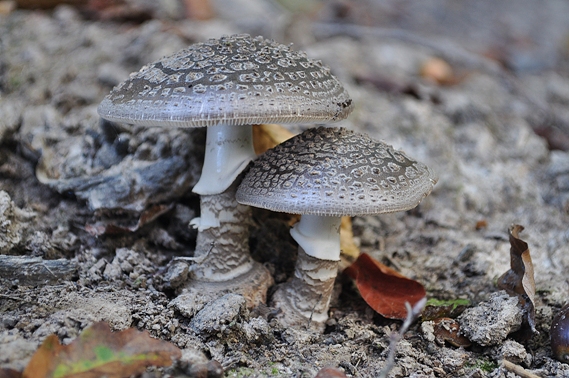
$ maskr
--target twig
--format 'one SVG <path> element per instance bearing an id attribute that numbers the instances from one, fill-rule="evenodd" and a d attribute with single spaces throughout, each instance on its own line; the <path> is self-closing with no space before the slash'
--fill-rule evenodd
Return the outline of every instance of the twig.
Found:
<path id="1" fill-rule="evenodd" d="M 45 269 L 56 279 L 57 279 L 57 275 L 49 268 L 49 266 L 44 263 L 40 265 Z"/>
<path id="2" fill-rule="evenodd" d="M 69 280 L 76 276 L 79 267 L 76 261 L 64 259 L 52 260 L 45 260 L 40 257 L 24 256 L 0 255 L 0 278 L 10 281 L 17 281 L 21 285 L 30 285 L 32 286 L 44 284 L 54 284 L 63 281 Z"/>
<path id="3" fill-rule="evenodd" d="M 178 261 L 182 261 L 199 264 L 203 263 L 213 249 L 215 245 L 215 241 L 211 241 L 210 248 L 204 255 L 197 257 L 182 256 L 176 257 L 171 261 L 175 262 Z"/>
<path id="4" fill-rule="evenodd" d="M 405 333 L 413 322 L 421 312 L 426 303 L 426 298 L 423 298 L 412 307 L 408 302 L 405 302 L 405 306 L 407 310 L 407 314 L 406 318 L 404 322 L 401 326 L 398 332 L 394 333 L 390 336 L 390 340 L 388 358 L 386 359 L 386 363 L 384 367 L 378 376 L 378 378 L 386 378 L 388 374 L 395 365 L 395 355 L 398 344 L 403 337 Z"/>
<path id="5" fill-rule="evenodd" d="M 535 374 L 528 371 L 522 367 L 509 361 L 504 359 L 503 361 L 502 359 L 502 365 L 505 369 L 518 375 L 523 378 L 540 378 L 539 376 Z"/>
<path id="6" fill-rule="evenodd" d="M 1 294 L 0 293 L 0 298 L 8 299 L 16 301 L 25 301 L 24 299 L 17 297 Z"/>

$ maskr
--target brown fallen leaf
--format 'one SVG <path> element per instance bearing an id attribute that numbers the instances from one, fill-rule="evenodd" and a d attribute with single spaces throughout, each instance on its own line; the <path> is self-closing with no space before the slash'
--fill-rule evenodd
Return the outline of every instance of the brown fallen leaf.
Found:
<path id="1" fill-rule="evenodd" d="M 486 220 L 484 219 L 480 219 L 482 220 L 477 221 L 475 225 L 475 229 L 478 231 L 484 229 L 486 229 L 488 226 L 488 224 Z"/>
<path id="2" fill-rule="evenodd" d="M 342 252 L 340 266 L 340 271 L 341 271 L 351 264 L 357 259 L 360 254 L 360 250 L 355 243 L 353 238 L 353 234 L 351 217 L 347 216 L 342 217 L 340 231 L 340 247 Z"/>
<path id="3" fill-rule="evenodd" d="M 367 304 L 384 317 L 394 319 L 405 319 L 407 315 L 407 310 L 404 303 L 408 302 L 413 307 L 416 303 L 426 297 L 426 292 L 424 287 L 418 282 L 408 278 L 396 271 L 375 260 L 365 253 L 362 253 L 355 262 L 344 271 L 346 274 L 355 279 L 358 290 Z"/>
<path id="4" fill-rule="evenodd" d="M 519 238 L 519 233 L 525 228 L 520 225 L 514 225 L 509 228 L 510 254 L 510 262 L 511 268 L 497 279 L 497 286 L 512 295 L 518 297 L 524 312 L 522 326 L 520 330 L 516 332 L 518 338 L 525 339 L 529 338 L 532 334 L 538 332 L 535 328 L 535 292 L 534 269 L 530 254 L 529 248 L 527 243 Z"/>
<path id="5" fill-rule="evenodd" d="M 259 155 L 292 137 L 295 135 L 283 126 L 276 124 L 261 124 L 253 126 L 253 140 L 255 153 Z"/>
<path id="6" fill-rule="evenodd" d="M 16 8 L 16 2 L 12 0 L 9 0 L 5 1 L 0 1 L 0 15 L 7 15 L 13 12 Z"/>
<path id="7" fill-rule="evenodd" d="M 434 333 L 436 341 L 441 345 L 448 343 L 456 347 L 468 347 L 472 344 L 469 339 L 463 335 L 460 334 L 460 324 L 455 319 L 447 318 L 439 318 L 434 320 Z"/>
<path id="8" fill-rule="evenodd" d="M 453 70 L 449 63 L 444 60 L 440 58 L 429 58 L 422 66 L 420 72 L 421 76 L 427 80 L 442 85 L 448 84 L 453 82 L 454 78 Z"/>
<path id="9" fill-rule="evenodd" d="M 213 8 L 209 0 L 184 0 L 184 4 L 186 9 L 186 17 L 190 19 L 199 20 L 208 20 L 214 17 L 215 15 Z"/>
<path id="10" fill-rule="evenodd" d="M 164 341 L 151 338 L 147 331 L 141 332 L 133 328 L 118 332 L 111 332 L 110 328 L 105 322 L 98 322 L 83 331 L 80 336 L 68 345 L 61 345 L 56 335 L 49 335 L 33 356 L 22 374 L 22 378 L 46 378 L 50 377 L 73 378 L 89 378 L 94 377 L 120 378 L 142 373 L 149 366 L 170 366 L 174 359 L 181 358 L 181 351 L 174 345 Z"/>

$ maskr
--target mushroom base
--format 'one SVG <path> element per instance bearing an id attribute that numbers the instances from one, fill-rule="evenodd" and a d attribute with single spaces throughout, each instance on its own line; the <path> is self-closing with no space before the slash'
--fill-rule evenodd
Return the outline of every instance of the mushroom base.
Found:
<path id="1" fill-rule="evenodd" d="M 177 290 L 180 294 L 172 303 L 179 311 L 187 316 L 192 316 L 206 304 L 219 298 L 228 293 L 240 294 L 244 296 L 248 307 L 252 308 L 261 303 L 266 303 L 266 295 L 268 288 L 275 282 L 267 268 L 252 259 L 249 249 L 249 228 L 252 216 L 250 207 L 238 204 L 235 199 L 235 192 L 239 179 L 226 190 L 219 194 L 201 196 L 201 217 L 195 219 L 190 222 L 198 228 L 198 234 L 194 258 L 194 262 L 190 267 L 189 279 Z"/>
<path id="2" fill-rule="evenodd" d="M 226 294 L 230 293 L 242 295 L 245 299 L 247 308 L 251 309 L 262 303 L 266 303 L 266 296 L 268 288 L 273 285 L 274 281 L 268 270 L 260 263 L 253 261 L 251 269 L 245 273 L 230 280 L 222 282 L 191 281 L 186 284 L 175 299 L 169 303 L 173 306 L 183 315 L 191 318 L 207 304 L 214 301 Z"/>
<path id="3" fill-rule="evenodd" d="M 280 315 L 277 316 L 283 325 L 307 329 L 320 332 L 324 330 L 325 323 L 328 318 L 328 311 L 338 267 L 338 261 L 323 260 L 307 255 L 303 249 L 299 247 L 294 276 L 292 280 L 279 286 L 272 297 L 271 305 L 280 309 Z"/>

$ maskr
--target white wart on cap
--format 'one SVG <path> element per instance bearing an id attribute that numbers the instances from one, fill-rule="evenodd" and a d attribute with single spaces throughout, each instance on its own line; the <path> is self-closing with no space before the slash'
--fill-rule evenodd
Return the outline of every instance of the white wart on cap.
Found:
<path id="1" fill-rule="evenodd" d="M 307 130 L 270 150 L 256 160 L 239 187 L 236 198 L 240 203 L 281 212 L 327 216 L 351 216 L 394 212 L 408 210 L 418 205 L 421 200 L 430 193 L 437 180 L 435 173 L 425 165 L 412 159 L 405 154 L 382 142 L 373 139 L 366 135 L 340 128 L 319 128 Z"/>

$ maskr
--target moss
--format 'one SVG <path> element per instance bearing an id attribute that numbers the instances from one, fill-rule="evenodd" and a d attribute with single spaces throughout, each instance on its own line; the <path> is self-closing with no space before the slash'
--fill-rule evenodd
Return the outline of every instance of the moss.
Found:
<path id="1" fill-rule="evenodd" d="M 433 298 L 430 298 L 427 303 L 423 311 L 422 316 L 423 320 L 432 320 L 438 318 L 445 317 L 449 317 L 454 318 L 459 315 L 470 305 L 470 301 L 467 299 L 463 299 L 441 300 Z"/>
<path id="2" fill-rule="evenodd" d="M 499 367 L 497 363 L 484 359 L 479 359 L 474 362 L 475 363 L 470 363 L 466 364 L 466 367 L 475 369 L 479 369 L 483 371 L 488 373 L 493 371 Z"/>
<path id="3" fill-rule="evenodd" d="M 471 302 L 467 299 L 461 299 L 445 300 L 441 300 L 434 298 L 430 298 L 427 302 L 426 306 L 452 306 L 453 310 L 457 308 L 459 306 L 469 306 Z"/>

